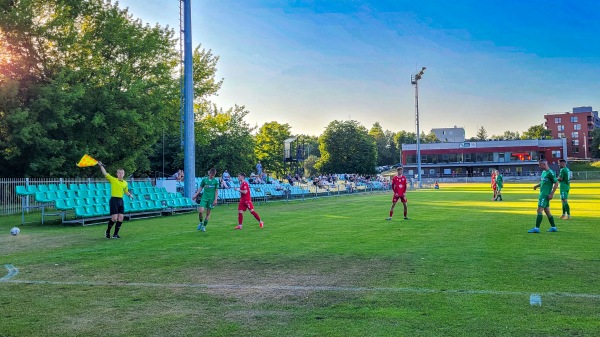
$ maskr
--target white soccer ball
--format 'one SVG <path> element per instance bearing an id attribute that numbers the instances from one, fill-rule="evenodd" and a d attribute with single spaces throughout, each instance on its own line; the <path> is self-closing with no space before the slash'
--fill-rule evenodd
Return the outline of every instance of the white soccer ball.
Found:
<path id="1" fill-rule="evenodd" d="M 17 227 L 13 227 L 10 231 L 11 235 L 15 236 L 19 234 L 20 233 L 20 229 Z"/>

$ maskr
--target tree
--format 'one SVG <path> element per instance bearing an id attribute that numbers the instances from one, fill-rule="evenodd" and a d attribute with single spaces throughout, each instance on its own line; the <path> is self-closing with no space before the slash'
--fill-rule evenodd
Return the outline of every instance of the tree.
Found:
<path id="1" fill-rule="evenodd" d="M 356 121 L 336 121 L 330 123 L 319 139 L 320 145 L 321 157 L 315 166 L 320 172 L 327 173 L 347 173 L 370 174 L 374 173 L 377 161 L 376 144 L 372 137 L 369 135 L 367 129 Z"/>
<path id="2" fill-rule="evenodd" d="M 520 139 L 520 135 L 519 132 L 507 131 L 506 131 L 501 135 L 493 135 L 492 134 L 491 139 L 500 140 L 516 140 Z"/>
<path id="3" fill-rule="evenodd" d="M 291 137 L 291 127 L 287 124 L 280 124 L 273 120 L 272 122 L 266 123 L 260 128 L 256 137 L 255 155 L 261 162 L 265 171 L 272 172 L 281 177 L 286 173 L 283 160 L 284 154 L 284 141 Z M 293 152 L 290 156 L 294 157 Z"/>
<path id="4" fill-rule="evenodd" d="M 309 156 L 313 155 L 318 158 L 319 156 L 320 158 L 319 143 L 318 136 L 300 135 L 297 137 L 298 144 L 302 144 L 304 147 L 305 152 L 304 154 L 304 158 L 308 158 Z"/>
<path id="5" fill-rule="evenodd" d="M 401 162 L 401 158 L 402 144 L 416 144 L 416 133 L 412 132 L 408 132 L 403 130 L 394 135 L 394 144 L 395 142 L 397 148 L 397 152 L 395 154 L 395 158 L 397 158 L 397 160 L 393 160 L 394 163 L 398 163 Z"/>
<path id="6" fill-rule="evenodd" d="M 174 46 L 173 31 L 156 26 L 144 25 L 116 5 L 99 0 L 30 0 L 4 2 L 0 7 L 0 34 L 5 40 L 5 49 L 10 56 L 10 65 L 1 62 L 2 86 L 7 82 L 8 90 L 3 90 L 0 99 L 0 175 L 5 176 L 18 172 L 26 176 L 42 176 L 49 177 L 97 174 L 96 170 L 76 168 L 73 164 L 86 152 L 115 168 L 121 167 L 129 172 L 150 169 L 148 153 L 173 111 L 177 111 L 178 84 L 171 74 L 178 61 Z"/>
<path id="7" fill-rule="evenodd" d="M 539 124 L 541 125 L 536 125 L 532 126 L 526 131 L 521 135 L 521 139 L 552 139 L 551 131 L 546 129 L 543 124 Z"/>
<path id="8" fill-rule="evenodd" d="M 488 139 L 488 135 L 486 130 L 482 125 L 478 130 L 478 131 L 475 137 L 477 141 L 484 141 Z"/>
<path id="9" fill-rule="evenodd" d="M 317 169 L 316 171 L 315 165 L 319 158 L 313 155 L 309 155 L 305 160 L 303 164 L 304 168 L 304 176 L 307 177 L 311 177 L 316 175 L 317 173 Z"/>
<path id="10" fill-rule="evenodd" d="M 198 175 L 203 175 L 211 168 L 215 168 L 220 175 L 226 168 L 233 176 L 240 172 L 248 173 L 253 171 L 256 163 L 256 157 L 254 152 L 255 142 L 252 133 L 254 130 L 244 119 L 249 112 L 243 106 L 236 106 L 224 112 L 214 106 L 212 109 L 206 112 L 195 126 L 196 140 L 196 171 Z"/>
<path id="11" fill-rule="evenodd" d="M 594 158 L 600 158 L 600 129 L 597 128 L 592 131 L 592 141 L 590 145 L 591 149 L 591 157 Z"/>
<path id="12" fill-rule="evenodd" d="M 201 148 L 201 155 L 212 136 L 208 134 L 208 128 L 202 127 L 203 123 L 207 122 L 208 118 L 223 114 L 223 111 L 208 101 L 209 96 L 217 94 L 224 80 L 216 81 L 214 77 L 217 70 L 216 66 L 219 58 L 212 55 L 211 50 L 206 51 L 199 46 L 193 51 L 193 71 L 195 99 L 194 112 L 194 118 L 196 126 L 195 130 L 196 148 Z M 149 157 L 151 164 L 150 176 L 162 176 L 163 158 L 165 171 L 167 175 L 182 168 L 184 164 L 183 148 L 181 142 L 180 115 L 173 113 L 167 116 L 163 128 L 159 134 L 155 134 L 155 144 Z M 201 176 L 209 169 L 201 165 L 202 169 L 196 173 Z M 236 107 L 228 110 L 229 114 L 235 111 L 243 110 L 243 107 Z M 179 104 L 176 96 L 174 104 Z"/>
<path id="13" fill-rule="evenodd" d="M 400 153 L 395 140 L 396 135 L 397 134 L 391 131 L 387 130 L 384 133 L 386 141 L 386 147 L 387 151 L 377 157 L 381 159 L 382 165 L 392 165 L 398 162 L 397 158 L 399 158 L 399 153 Z"/>
<path id="14" fill-rule="evenodd" d="M 430 132 L 429 134 L 425 135 L 424 132 L 422 132 L 421 137 L 421 143 L 440 143 L 441 141 L 439 140 L 434 132 Z"/>
<path id="15" fill-rule="evenodd" d="M 379 122 L 375 122 L 371 129 L 370 129 L 368 134 L 372 137 L 375 142 L 377 150 L 377 165 L 380 166 L 385 165 L 386 161 L 391 157 L 390 152 L 385 134 Z"/>

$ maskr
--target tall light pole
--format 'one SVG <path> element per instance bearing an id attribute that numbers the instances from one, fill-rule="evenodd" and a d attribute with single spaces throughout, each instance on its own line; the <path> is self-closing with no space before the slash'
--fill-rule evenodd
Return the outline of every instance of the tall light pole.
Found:
<path id="1" fill-rule="evenodd" d="M 416 130 L 417 152 L 417 166 L 418 184 L 418 188 L 422 188 L 421 169 L 421 164 L 420 141 L 420 133 L 419 118 L 418 95 L 418 82 L 424 74 L 426 67 L 422 67 L 421 71 L 416 74 L 411 76 L 411 83 L 415 85 L 415 112 Z"/>
<path id="2" fill-rule="evenodd" d="M 196 188 L 195 183 L 195 145 L 194 122 L 193 104 L 194 100 L 193 74 L 192 67 L 193 63 L 192 58 L 193 51 L 192 47 L 191 0 L 184 0 L 184 125 L 184 185 L 184 196 L 188 198 L 192 197 Z"/>

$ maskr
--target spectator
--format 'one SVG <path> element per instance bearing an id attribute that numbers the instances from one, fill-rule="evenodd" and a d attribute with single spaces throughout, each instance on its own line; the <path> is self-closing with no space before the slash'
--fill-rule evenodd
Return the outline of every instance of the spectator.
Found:
<path id="1" fill-rule="evenodd" d="M 256 165 L 257 175 L 261 176 L 262 174 L 262 165 L 260 161 L 258 161 Z"/>
<path id="2" fill-rule="evenodd" d="M 171 178 L 176 180 L 180 182 L 184 181 L 184 171 L 181 169 L 179 169 L 178 172 L 174 173 L 171 177 Z"/>
<path id="3" fill-rule="evenodd" d="M 227 183 L 222 179 L 224 178 L 220 178 L 219 184 L 220 182 L 220 188 L 225 189 L 231 188 L 227 185 Z"/>
<path id="4" fill-rule="evenodd" d="M 231 188 L 231 177 L 228 171 L 229 170 L 224 170 L 223 175 L 222 173 L 222 178 L 227 186 L 227 188 Z"/>

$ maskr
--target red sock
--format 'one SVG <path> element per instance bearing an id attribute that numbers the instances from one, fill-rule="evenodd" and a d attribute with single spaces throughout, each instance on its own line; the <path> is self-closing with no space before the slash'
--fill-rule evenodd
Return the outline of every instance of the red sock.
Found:
<path id="1" fill-rule="evenodd" d="M 404 217 L 407 217 L 407 210 L 405 207 L 404 212 Z"/>
<path id="2" fill-rule="evenodd" d="M 389 217 L 391 218 L 393 215 L 393 211 L 391 210 L 390 209 Z"/>
<path id="3" fill-rule="evenodd" d="M 256 220 L 260 222 L 261 220 L 259 216 L 255 211 L 251 211 L 251 213 L 255 218 Z"/>
<path id="4" fill-rule="evenodd" d="M 242 225 L 243 221 L 243 215 L 242 213 L 238 213 L 238 224 L 241 225 Z"/>

